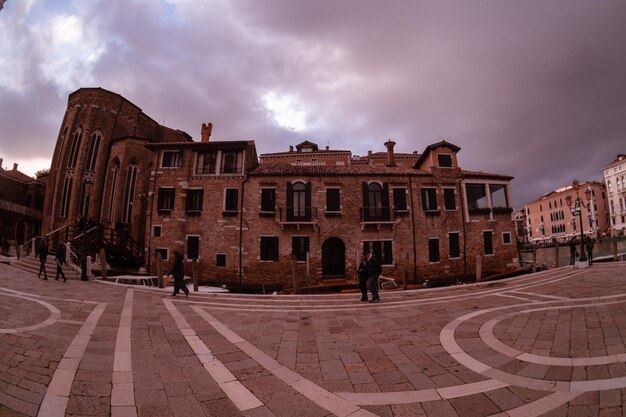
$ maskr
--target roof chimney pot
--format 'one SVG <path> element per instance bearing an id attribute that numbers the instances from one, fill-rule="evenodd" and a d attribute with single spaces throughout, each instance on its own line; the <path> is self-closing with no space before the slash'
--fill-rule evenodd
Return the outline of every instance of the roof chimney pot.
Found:
<path id="1" fill-rule="evenodd" d="M 388 141 L 383 144 L 387 147 L 387 166 L 390 167 L 394 167 L 396 166 L 395 162 L 394 153 L 394 147 L 396 143 L 390 139 Z"/>
<path id="2" fill-rule="evenodd" d="M 14 163 L 13 166 L 13 171 L 17 171 L 18 165 L 18 163 Z"/>
<path id="3" fill-rule="evenodd" d="M 212 133 L 212 123 L 204 124 L 203 122 L 201 130 L 201 142 L 209 142 L 210 137 Z"/>

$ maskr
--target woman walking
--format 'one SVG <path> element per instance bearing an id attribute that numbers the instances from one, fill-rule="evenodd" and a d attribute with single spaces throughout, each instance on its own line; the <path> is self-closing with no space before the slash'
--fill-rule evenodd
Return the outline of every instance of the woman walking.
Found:
<path id="1" fill-rule="evenodd" d="M 57 265 L 55 281 L 59 279 L 59 275 L 61 275 L 63 279 L 63 282 L 66 282 L 66 278 L 62 269 L 62 266 L 65 261 L 66 254 L 65 245 L 62 243 L 60 243 L 57 248 L 56 254 L 55 257 L 56 267 Z"/>
<path id="2" fill-rule="evenodd" d="M 41 239 L 40 244 L 38 248 L 37 255 L 40 261 L 40 267 L 38 277 L 41 278 L 42 271 L 44 275 L 44 280 L 48 279 L 45 265 L 47 260 L 48 252 L 49 254 L 47 242 L 45 239 Z"/>
<path id="3" fill-rule="evenodd" d="M 183 255 L 177 251 L 174 251 L 174 261 L 172 269 L 168 274 L 173 276 L 174 280 L 174 291 L 172 296 L 176 296 L 182 288 L 186 298 L 189 294 L 189 291 L 184 281 L 184 270 Z"/>

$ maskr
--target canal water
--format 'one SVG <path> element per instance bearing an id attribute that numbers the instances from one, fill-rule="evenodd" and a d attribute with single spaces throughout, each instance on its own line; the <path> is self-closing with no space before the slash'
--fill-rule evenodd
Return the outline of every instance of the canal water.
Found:
<path id="1" fill-rule="evenodd" d="M 555 247 L 537 248 L 537 265 L 545 264 L 548 267 L 552 267 L 556 266 L 556 251 Z M 613 245 L 610 239 L 595 241 L 593 253 L 593 258 L 596 258 L 610 256 L 612 259 L 613 253 Z M 570 259 L 569 243 L 559 243 L 559 266 L 564 266 L 569 265 Z M 622 239 L 617 241 L 617 250 L 618 254 L 626 254 L 626 239 Z M 532 252 L 522 252 L 521 255 L 522 261 L 532 263 Z M 580 245 L 577 245 L 578 251 L 580 251 Z"/>

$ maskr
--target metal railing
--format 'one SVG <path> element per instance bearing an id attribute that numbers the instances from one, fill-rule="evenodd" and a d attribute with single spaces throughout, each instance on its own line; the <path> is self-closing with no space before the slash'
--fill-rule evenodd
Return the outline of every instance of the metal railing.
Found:
<path id="1" fill-rule="evenodd" d="M 394 212 L 391 207 L 361 207 L 360 210 L 361 217 L 360 222 L 362 223 L 366 223 L 370 222 L 373 223 L 394 222 L 395 220 Z"/>
<path id="2" fill-rule="evenodd" d="M 296 224 L 309 223 L 317 223 L 317 207 L 286 207 L 284 208 L 279 208 L 279 217 L 281 223 L 292 223 Z"/>

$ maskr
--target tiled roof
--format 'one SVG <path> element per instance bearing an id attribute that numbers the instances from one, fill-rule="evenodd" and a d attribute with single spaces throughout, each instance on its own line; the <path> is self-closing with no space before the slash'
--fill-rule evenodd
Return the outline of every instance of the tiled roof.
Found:
<path id="1" fill-rule="evenodd" d="M 334 176 L 367 175 L 431 175 L 429 173 L 410 168 L 398 167 L 390 167 L 379 165 L 346 165 L 342 166 L 320 165 L 295 165 L 280 163 L 262 163 L 249 174 L 255 176 L 295 175 L 311 175 Z"/>
<path id="2" fill-rule="evenodd" d="M 351 154 L 351 150 L 342 150 L 334 149 L 336 150 L 331 149 L 327 150 L 323 149 L 324 150 L 319 150 L 311 152 L 291 151 L 287 151 L 271 153 L 265 153 L 260 155 L 260 157 L 278 156 L 283 155 L 291 155 L 296 156 L 307 155 L 324 154 L 343 153 L 347 153 Z"/>
<path id="3" fill-rule="evenodd" d="M 17 170 L 6 170 L 2 168 L 0 168 L 0 174 L 2 174 L 11 178 L 14 179 L 25 182 L 32 182 L 36 180 L 32 177 L 27 175 Z"/>
<path id="4" fill-rule="evenodd" d="M 219 147 L 232 148 L 253 145 L 255 141 L 238 140 L 240 141 L 220 141 L 198 142 L 194 141 L 176 142 L 166 142 L 150 143 L 145 145 L 149 148 L 164 148 L 187 147 L 197 147 L 201 148 L 205 147 L 208 148 Z"/>

